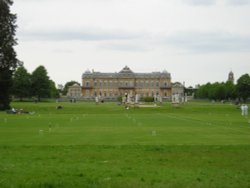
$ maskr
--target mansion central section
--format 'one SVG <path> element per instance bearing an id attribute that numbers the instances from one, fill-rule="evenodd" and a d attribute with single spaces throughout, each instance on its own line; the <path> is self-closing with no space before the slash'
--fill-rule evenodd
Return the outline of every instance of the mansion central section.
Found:
<path id="1" fill-rule="evenodd" d="M 96 96 L 100 96 L 104 98 L 114 99 L 118 97 L 118 96 L 122 96 L 126 93 L 131 94 L 129 95 L 134 96 L 138 93 L 140 97 L 157 96 L 161 96 L 162 98 L 169 99 L 171 96 L 171 75 L 166 71 L 161 72 L 143 73 L 134 73 L 130 68 L 126 66 L 120 72 L 116 73 L 108 73 L 94 72 L 86 71 L 82 76 L 82 97 L 87 98 L 93 98 Z"/>

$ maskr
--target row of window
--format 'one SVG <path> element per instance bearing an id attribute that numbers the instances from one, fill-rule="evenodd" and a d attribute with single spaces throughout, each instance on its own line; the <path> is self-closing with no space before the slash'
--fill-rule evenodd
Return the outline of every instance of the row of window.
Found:
<path id="1" fill-rule="evenodd" d="M 108 82 L 107 81 L 101 82 L 102 81 L 98 82 L 94 82 L 94 87 L 159 87 L 159 82 L 151 82 L 151 83 L 147 81 L 143 82 L 144 81 L 139 82 L 135 82 L 135 85 L 131 80 L 130 82 L 126 81 L 122 81 L 118 82 L 117 81 L 113 82 L 112 81 Z M 86 83 L 82 85 L 88 87 L 92 86 L 91 85 L 90 82 L 84 82 Z M 164 82 L 162 86 L 166 87 L 170 86 L 170 84 L 166 82 Z"/>
<path id="2" fill-rule="evenodd" d="M 95 91 L 94 94 L 94 96 L 109 97 L 115 97 L 122 96 L 126 93 L 110 92 L 105 92 L 107 91 L 99 92 Z M 154 97 L 156 94 L 158 97 L 159 93 L 160 92 L 150 92 L 152 93 L 146 92 L 147 93 L 140 92 L 142 93 L 137 93 L 142 97 Z M 87 95 L 85 96 L 90 97 L 90 93 L 87 89 L 86 94 Z M 164 96 L 167 96 L 167 92 L 164 92 Z"/>

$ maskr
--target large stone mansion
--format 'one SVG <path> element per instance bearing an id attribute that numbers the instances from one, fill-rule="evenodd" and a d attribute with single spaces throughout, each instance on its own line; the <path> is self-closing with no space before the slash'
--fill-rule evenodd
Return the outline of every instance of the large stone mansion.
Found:
<path id="1" fill-rule="evenodd" d="M 143 73 L 134 73 L 129 67 L 125 66 L 120 72 L 116 73 L 105 73 L 90 71 L 85 71 L 82 76 L 82 86 L 77 85 L 69 86 L 68 97 L 81 98 L 89 99 L 93 99 L 97 96 L 100 96 L 105 99 L 115 99 L 119 96 L 124 96 L 125 93 L 127 93 L 134 97 L 138 93 L 140 97 L 155 96 L 160 96 L 164 99 L 170 99 L 172 95 L 173 91 L 172 92 L 171 75 L 166 71 L 161 72 Z M 178 91 L 178 85 L 177 89 Z"/>

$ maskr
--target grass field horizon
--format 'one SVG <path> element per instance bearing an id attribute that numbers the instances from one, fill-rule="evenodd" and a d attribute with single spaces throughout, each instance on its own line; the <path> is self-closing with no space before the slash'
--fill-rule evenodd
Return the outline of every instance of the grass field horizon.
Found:
<path id="1" fill-rule="evenodd" d="M 178 108 L 174 108 L 167 102 L 157 108 L 132 108 L 128 110 L 114 103 L 106 103 L 98 105 L 89 102 L 69 103 L 59 103 L 51 102 L 41 103 L 15 102 L 11 105 L 15 108 L 22 108 L 35 114 L 10 115 L 0 111 L 0 187 L 250 187 L 250 122 L 249 117 L 242 117 L 235 105 L 227 104 L 203 102 L 193 102 L 185 104 Z M 57 110 L 56 105 L 62 105 L 63 109 Z"/>

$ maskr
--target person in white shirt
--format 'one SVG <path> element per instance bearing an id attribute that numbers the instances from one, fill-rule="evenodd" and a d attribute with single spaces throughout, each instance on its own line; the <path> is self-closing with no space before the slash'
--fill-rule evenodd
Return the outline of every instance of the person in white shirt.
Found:
<path id="1" fill-rule="evenodd" d="M 245 109 L 244 104 L 242 104 L 240 108 L 241 108 L 241 115 L 244 116 L 244 107 Z"/>

